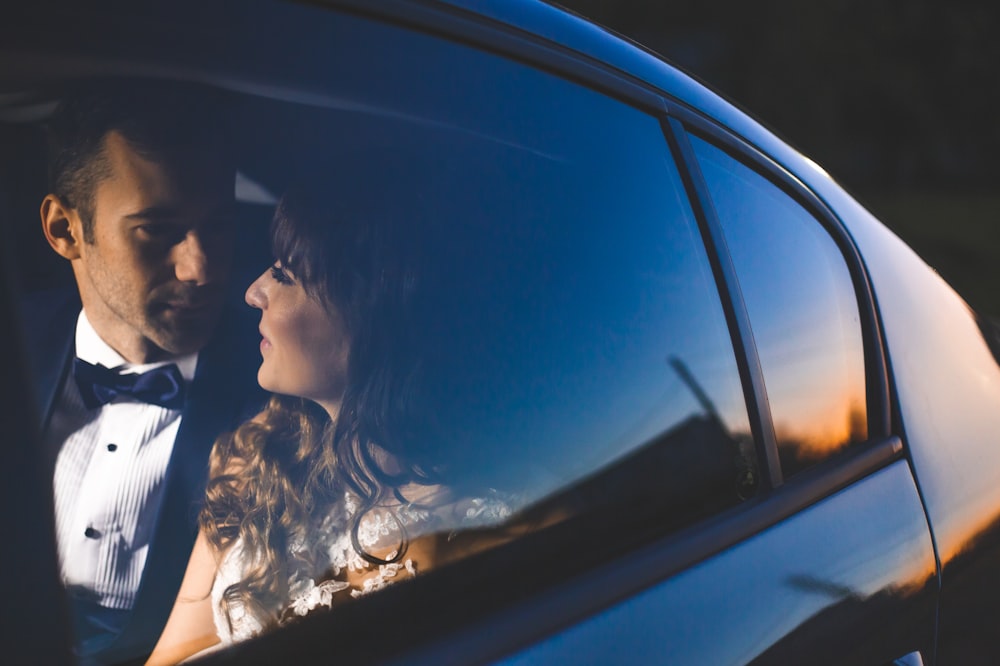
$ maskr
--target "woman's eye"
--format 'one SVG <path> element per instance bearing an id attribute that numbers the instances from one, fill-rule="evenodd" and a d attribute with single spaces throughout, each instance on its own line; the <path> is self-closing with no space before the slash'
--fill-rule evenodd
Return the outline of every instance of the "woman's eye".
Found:
<path id="1" fill-rule="evenodd" d="M 281 284 L 289 285 L 293 283 L 291 278 L 283 268 L 276 266 L 270 267 L 271 277 L 277 282 Z"/>

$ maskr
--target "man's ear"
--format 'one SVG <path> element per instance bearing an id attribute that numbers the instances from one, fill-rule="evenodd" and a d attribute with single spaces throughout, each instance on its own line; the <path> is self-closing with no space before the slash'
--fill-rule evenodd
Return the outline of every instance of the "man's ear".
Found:
<path id="1" fill-rule="evenodd" d="M 69 260 L 80 258 L 80 246 L 83 242 L 82 233 L 82 222 L 77 211 L 69 207 L 57 196 L 53 194 L 48 194 L 41 203 L 40 212 L 43 232 L 49 244 L 57 254 Z"/>

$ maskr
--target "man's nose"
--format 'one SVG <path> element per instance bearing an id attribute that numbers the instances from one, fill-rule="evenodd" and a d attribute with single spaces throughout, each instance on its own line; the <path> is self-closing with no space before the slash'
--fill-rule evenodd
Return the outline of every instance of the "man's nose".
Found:
<path id="1" fill-rule="evenodd" d="M 261 310 L 265 309 L 267 304 L 266 295 L 263 289 L 262 282 L 264 278 L 263 274 L 250 284 L 245 293 L 245 301 L 250 306 Z"/>
<path id="2" fill-rule="evenodd" d="M 213 268 L 210 264 L 210 259 L 206 249 L 204 240 L 197 231 L 189 231 L 182 242 L 175 247 L 175 271 L 178 281 L 199 285 L 203 285 L 209 282 L 211 277 Z"/>

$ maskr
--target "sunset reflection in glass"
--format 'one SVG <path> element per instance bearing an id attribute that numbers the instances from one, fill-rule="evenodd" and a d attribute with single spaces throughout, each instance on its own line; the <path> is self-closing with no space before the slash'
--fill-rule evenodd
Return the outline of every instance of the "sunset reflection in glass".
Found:
<path id="1" fill-rule="evenodd" d="M 812 214 L 764 177 L 707 142 L 691 136 L 738 278 L 751 323 L 771 409 L 782 467 L 786 475 L 812 465 L 854 443 L 867 439 L 867 423 L 863 345 L 856 296 L 848 268 L 835 242 Z"/>

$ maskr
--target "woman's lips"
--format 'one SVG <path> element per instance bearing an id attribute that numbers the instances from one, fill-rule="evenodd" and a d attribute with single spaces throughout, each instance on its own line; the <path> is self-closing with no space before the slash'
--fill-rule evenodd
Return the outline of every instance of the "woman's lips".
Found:
<path id="1" fill-rule="evenodd" d="M 269 350 L 272 346 L 270 342 L 261 330 L 260 333 L 262 337 L 260 344 L 260 348 L 262 352 Z"/>

